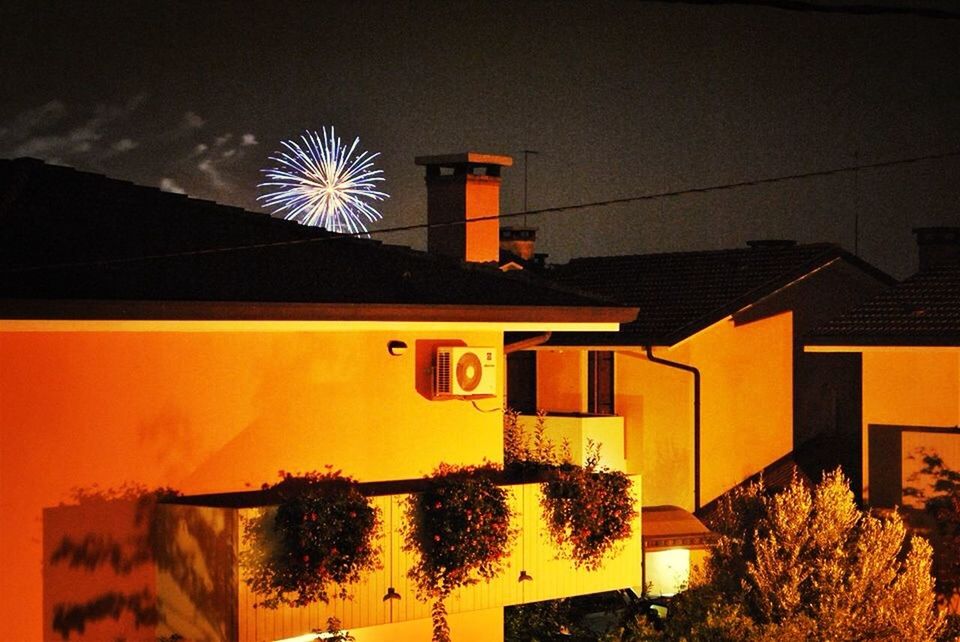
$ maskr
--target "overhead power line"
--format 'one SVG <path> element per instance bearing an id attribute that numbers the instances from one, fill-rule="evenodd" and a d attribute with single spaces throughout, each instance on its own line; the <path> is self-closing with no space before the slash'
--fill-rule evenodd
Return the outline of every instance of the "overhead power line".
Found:
<path id="1" fill-rule="evenodd" d="M 960 149 L 949 152 L 912 157 L 880 162 L 853 165 L 821 170 L 704 186 L 686 188 L 591 202 L 492 215 L 466 220 L 397 226 L 378 230 L 371 230 L 371 234 L 378 235 L 471 224 L 487 221 L 553 214 L 583 209 L 604 207 L 698 194 L 726 191 L 819 177 L 824 177 L 865 170 L 886 168 L 928 161 L 942 160 L 960 157 Z M 17 273 L 61 268 L 111 265 L 169 258 L 204 255 L 246 250 L 319 243 L 367 236 L 362 233 L 353 233 L 262 243 L 184 251 L 146 256 L 9 268 L 1 273 Z"/>
<path id="2" fill-rule="evenodd" d="M 753 6 L 798 12 L 837 14 L 868 16 L 895 15 L 907 15 L 925 18 L 956 20 L 960 20 L 960 13 L 948 10 L 900 4 L 902 5 L 868 3 L 849 4 L 845 3 L 813 2 L 806 0 L 665 0 L 674 3 L 700 5 L 730 5 Z"/>

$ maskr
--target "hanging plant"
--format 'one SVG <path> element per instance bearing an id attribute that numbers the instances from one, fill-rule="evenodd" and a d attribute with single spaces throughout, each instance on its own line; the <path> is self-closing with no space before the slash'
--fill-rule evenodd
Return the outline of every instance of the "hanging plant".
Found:
<path id="1" fill-rule="evenodd" d="M 583 567 L 589 570 L 595 570 L 600 567 L 605 556 L 615 550 L 618 543 L 625 541 L 631 536 L 631 524 L 637 515 L 631 490 L 632 482 L 624 473 L 599 467 L 599 445 L 588 443 L 588 456 L 584 467 L 566 463 L 557 468 L 554 478 L 542 484 L 541 505 L 549 532 L 563 555 L 572 560 L 577 568 Z"/>
<path id="2" fill-rule="evenodd" d="M 441 464 L 430 478 L 427 490 L 408 498 L 404 551 L 417 553 L 418 558 L 408 574 L 416 583 L 421 599 L 433 600 L 433 641 L 444 642 L 450 640 L 444 601 L 450 593 L 460 587 L 476 583 L 482 579 L 488 581 L 500 572 L 516 533 L 510 526 L 511 513 L 507 501 L 507 492 L 486 477 L 494 468 L 458 467 Z"/>
<path id="3" fill-rule="evenodd" d="M 280 497 L 279 506 L 260 510 L 258 515 L 244 522 L 244 539 L 247 549 L 240 558 L 247 575 L 245 581 L 260 598 L 256 605 L 275 609 L 282 605 L 300 607 L 317 601 L 328 602 L 330 584 L 340 585 L 339 598 L 349 597 L 344 585 L 358 581 L 362 573 L 380 568 L 379 549 L 375 543 L 382 523 L 379 512 L 360 491 L 357 481 L 329 470 L 325 473 L 311 472 L 297 476 L 281 471 L 281 481 L 263 489 L 275 491 Z"/>

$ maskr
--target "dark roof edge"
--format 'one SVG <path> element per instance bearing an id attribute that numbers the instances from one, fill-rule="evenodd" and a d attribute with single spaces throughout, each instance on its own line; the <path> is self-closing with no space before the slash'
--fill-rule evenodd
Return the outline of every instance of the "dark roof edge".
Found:
<path id="1" fill-rule="evenodd" d="M 131 320 L 312 321 L 399 321 L 594 323 L 626 323 L 636 318 L 638 308 L 606 306 L 520 306 L 428 304 L 340 303 L 286 303 L 230 301 L 43 300 L 0 299 L 0 319 L 13 320 Z"/>
<path id="2" fill-rule="evenodd" d="M 835 244 L 829 244 L 824 251 L 796 270 L 781 275 L 757 287 L 725 305 L 705 315 L 675 332 L 666 338 L 665 345 L 674 345 L 721 320 L 788 287 L 838 260 L 843 260 L 863 270 L 886 285 L 891 286 L 897 283 L 896 279 Z"/>
<path id="3" fill-rule="evenodd" d="M 933 337 L 913 336 L 894 337 L 878 335 L 839 336 L 835 335 L 823 335 L 819 336 L 807 336 L 802 339 L 803 346 L 846 347 L 919 347 L 929 347 L 933 348 L 944 347 L 960 347 L 960 336 L 937 336 Z"/>

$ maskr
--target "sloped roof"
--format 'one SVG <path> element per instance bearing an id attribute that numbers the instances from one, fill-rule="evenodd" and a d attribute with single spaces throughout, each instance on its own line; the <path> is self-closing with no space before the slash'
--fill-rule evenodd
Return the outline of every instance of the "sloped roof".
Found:
<path id="1" fill-rule="evenodd" d="M 711 532 L 696 516 L 678 506 L 663 505 L 642 508 L 642 538 L 644 551 L 662 550 L 681 547 L 688 548 L 702 548 L 712 546 L 718 538 L 718 534 Z"/>
<path id="2" fill-rule="evenodd" d="M 960 265 L 919 272 L 901 283 L 813 330 L 804 341 L 808 345 L 880 345 L 903 346 L 960 346 Z"/>
<path id="3" fill-rule="evenodd" d="M 789 242 L 760 242 L 743 249 L 581 258 L 557 267 L 548 275 L 561 284 L 639 308 L 639 318 L 623 327 L 620 333 L 602 333 L 589 336 L 567 333 L 555 336 L 551 343 L 566 345 L 672 345 L 823 266 L 839 258 L 852 262 L 885 282 L 893 282 L 889 277 L 833 244 L 796 245 Z"/>
<path id="4" fill-rule="evenodd" d="M 105 300 L 309 303 L 360 305 L 561 308 L 579 311 L 570 321 L 609 321 L 633 316 L 624 307 L 559 287 L 522 272 L 504 274 L 494 266 L 476 265 L 365 239 L 347 237 L 254 213 L 32 160 L 0 160 L 0 296 L 9 300 Z M 8 314 L 17 305 L 3 306 Z"/>

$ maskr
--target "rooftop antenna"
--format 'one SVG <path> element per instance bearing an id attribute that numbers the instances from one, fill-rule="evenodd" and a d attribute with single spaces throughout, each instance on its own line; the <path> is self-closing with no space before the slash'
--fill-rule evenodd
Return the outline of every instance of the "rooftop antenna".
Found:
<path id="1" fill-rule="evenodd" d="M 859 169 L 853 172 L 854 188 L 854 255 L 859 257 L 859 173 Z M 857 148 L 854 152 L 854 164 L 855 166 L 859 165 L 859 151 Z"/>
<path id="2" fill-rule="evenodd" d="M 527 220 L 526 213 L 528 210 L 528 202 L 527 198 L 528 194 L 528 158 L 530 154 L 539 155 L 539 151 L 523 149 L 522 152 L 524 156 L 524 173 L 523 196 L 523 209 L 524 213 L 523 224 L 525 228 L 527 225 Z"/>

